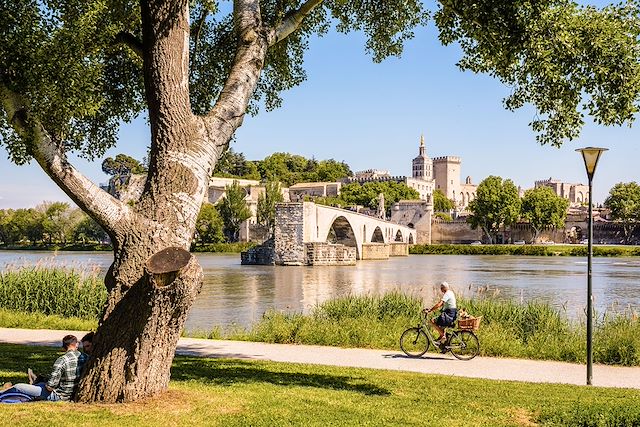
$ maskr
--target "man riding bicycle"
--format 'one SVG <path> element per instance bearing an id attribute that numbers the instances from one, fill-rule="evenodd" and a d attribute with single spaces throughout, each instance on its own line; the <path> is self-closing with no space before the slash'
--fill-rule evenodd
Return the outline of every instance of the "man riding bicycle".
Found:
<path id="1" fill-rule="evenodd" d="M 441 308 L 442 309 L 438 317 L 430 320 L 430 321 L 439 334 L 438 340 L 442 346 L 446 341 L 445 328 L 453 325 L 457 317 L 457 313 L 456 298 L 453 292 L 450 288 L 448 282 L 441 282 L 440 289 L 443 294 L 442 299 L 429 310 L 425 309 L 426 313 L 432 312 Z"/>

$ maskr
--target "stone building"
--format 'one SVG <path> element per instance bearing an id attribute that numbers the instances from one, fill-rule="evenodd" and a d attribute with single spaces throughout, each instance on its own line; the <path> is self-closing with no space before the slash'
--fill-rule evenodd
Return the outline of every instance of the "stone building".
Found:
<path id="1" fill-rule="evenodd" d="M 535 189 L 544 186 L 551 188 L 557 195 L 566 199 L 570 202 L 571 205 L 577 205 L 588 204 L 589 198 L 588 185 L 568 183 L 550 177 L 549 179 L 535 181 Z"/>
<path id="2" fill-rule="evenodd" d="M 340 194 L 341 182 L 309 182 L 305 183 L 300 183 L 292 185 L 288 189 L 289 197 L 292 202 L 304 201 L 304 196 L 315 197 L 336 197 Z"/>

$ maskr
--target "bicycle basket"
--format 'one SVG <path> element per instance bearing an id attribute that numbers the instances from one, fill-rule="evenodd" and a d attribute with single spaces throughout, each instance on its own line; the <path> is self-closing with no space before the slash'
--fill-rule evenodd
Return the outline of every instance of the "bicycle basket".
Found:
<path id="1" fill-rule="evenodd" d="M 458 320 L 458 327 L 463 330 L 468 330 L 477 331 L 479 328 L 482 317 L 483 316 L 478 316 L 480 317 L 470 317 Z"/>

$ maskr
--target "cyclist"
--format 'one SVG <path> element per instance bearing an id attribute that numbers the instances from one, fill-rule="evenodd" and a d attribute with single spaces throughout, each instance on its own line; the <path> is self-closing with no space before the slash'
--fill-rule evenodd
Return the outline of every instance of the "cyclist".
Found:
<path id="1" fill-rule="evenodd" d="M 438 340 L 441 346 L 446 342 L 445 328 L 453 325 L 457 317 L 457 313 L 456 298 L 448 283 L 446 281 L 441 283 L 440 289 L 443 294 L 442 299 L 429 310 L 425 309 L 426 313 L 432 312 L 441 308 L 442 309 L 438 317 L 431 319 L 430 321 L 439 334 Z"/>

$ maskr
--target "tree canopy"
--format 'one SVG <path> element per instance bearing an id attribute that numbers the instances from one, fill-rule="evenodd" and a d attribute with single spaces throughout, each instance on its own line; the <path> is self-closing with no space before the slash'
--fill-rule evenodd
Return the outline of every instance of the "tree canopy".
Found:
<path id="1" fill-rule="evenodd" d="M 522 199 L 521 214 L 522 219 L 526 219 L 534 230 L 534 234 L 533 241 L 536 241 L 542 228 L 545 227 L 563 227 L 569 205 L 569 201 L 558 195 L 549 187 L 542 186 L 537 188 L 531 189 L 526 191 Z"/>
<path id="2" fill-rule="evenodd" d="M 476 198 L 469 203 L 468 210 L 473 213 L 467 219 L 473 229 L 480 227 L 486 234 L 492 244 L 495 238 L 496 234 L 502 226 L 507 226 L 518 220 L 520 215 L 521 202 L 517 188 L 513 182 L 509 179 L 503 179 L 497 176 L 489 176 L 478 185 L 476 193 Z"/>
<path id="3" fill-rule="evenodd" d="M 618 183 L 611 189 L 607 198 L 604 204 L 611 212 L 612 218 L 623 223 L 625 243 L 628 244 L 634 232 L 640 223 L 640 186 L 635 182 Z"/>
<path id="4" fill-rule="evenodd" d="M 435 189 L 433 192 L 433 207 L 435 212 L 448 212 L 454 208 L 454 203 L 444 195 L 444 193 L 439 189 Z"/>

